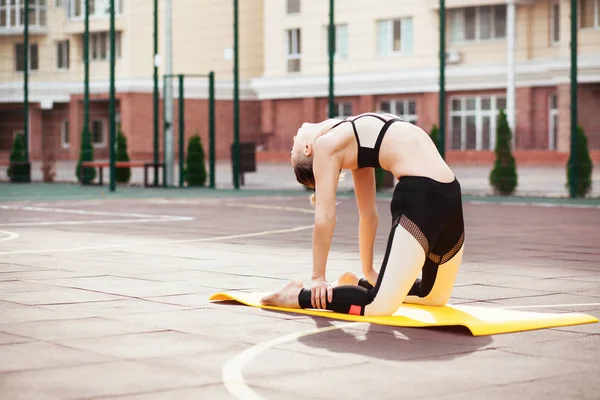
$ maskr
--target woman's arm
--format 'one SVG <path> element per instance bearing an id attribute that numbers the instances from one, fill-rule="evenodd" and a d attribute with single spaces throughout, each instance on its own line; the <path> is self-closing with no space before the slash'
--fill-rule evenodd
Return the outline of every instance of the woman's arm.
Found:
<path id="1" fill-rule="evenodd" d="M 354 190 L 356 198 L 359 215 L 359 249 L 362 269 L 363 273 L 373 286 L 377 282 L 371 282 L 372 278 L 377 275 L 372 273 L 374 272 L 373 261 L 374 243 L 378 225 L 378 213 L 376 203 L 376 186 L 374 169 L 370 168 L 362 168 L 353 171 Z"/>
<path id="2" fill-rule="evenodd" d="M 319 151 L 315 151 L 313 161 L 313 170 L 315 175 L 316 199 L 313 235 L 313 264 L 311 294 L 311 303 L 314 308 L 326 308 L 327 300 L 332 301 L 332 287 L 326 282 L 326 266 L 336 222 L 336 194 L 339 178 L 341 161 L 328 149 L 323 140 L 319 145 Z"/>
<path id="3" fill-rule="evenodd" d="M 339 178 L 339 162 L 324 149 L 319 149 L 323 151 L 315 152 L 313 163 L 313 170 L 315 174 L 316 198 L 313 237 L 313 280 L 321 279 L 326 280 L 326 264 L 336 223 L 336 194 Z"/>

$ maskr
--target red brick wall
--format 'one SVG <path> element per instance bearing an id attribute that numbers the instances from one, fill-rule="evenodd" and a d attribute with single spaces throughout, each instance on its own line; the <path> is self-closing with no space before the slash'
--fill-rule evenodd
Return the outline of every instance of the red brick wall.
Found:
<path id="1" fill-rule="evenodd" d="M 423 129 L 430 133 L 435 124 L 439 129 L 439 97 L 438 93 L 424 93 L 421 99 L 417 104 L 417 111 L 418 125 Z"/>
<path id="2" fill-rule="evenodd" d="M 588 84 L 580 85 L 578 96 L 578 120 L 584 131 L 588 140 L 588 145 L 590 149 L 600 149 L 600 83 Z"/>
<path id="3" fill-rule="evenodd" d="M 539 120 L 539 112 L 544 112 L 544 105 L 547 109 L 547 98 L 545 101 L 541 99 L 541 104 L 534 104 L 534 88 L 530 87 L 520 87 L 516 89 L 516 102 L 515 106 L 516 120 L 516 128 L 513 134 L 515 139 L 515 148 L 521 149 L 526 148 L 534 148 L 534 136 L 533 129 L 539 124 L 533 124 L 533 120 L 537 114 Z M 543 93 L 536 93 L 538 98 Z M 547 115 L 547 111 L 544 114 Z"/>
<path id="4" fill-rule="evenodd" d="M 42 114 L 43 134 L 41 142 L 42 143 L 44 155 L 50 154 L 57 160 L 69 160 L 71 152 L 70 148 L 63 148 L 62 145 L 61 133 L 63 120 L 69 120 L 69 103 L 54 103 L 52 110 L 43 110 Z M 43 156 L 38 157 L 43 159 Z"/>
<path id="5" fill-rule="evenodd" d="M 127 138 L 129 158 L 135 160 L 149 161 L 153 159 L 153 142 L 154 132 L 153 109 L 153 95 L 144 93 L 124 93 L 119 95 L 120 102 L 121 122 L 121 128 L 123 133 Z M 162 112 L 159 112 L 159 149 L 162 148 L 163 129 Z M 159 110 L 162 111 L 162 102 L 159 102 Z"/>
<path id="6" fill-rule="evenodd" d="M 13 143 L 13 132 L 16 130 L 22 130 L 23 126 L 23 109 L 21 104 L 2 104 L 0 107 L 0 150 L 2 159 L 8 160 Z"/>
<path id="7" fill-rule="evenodd" d="M 562 163 L 569 149 L 570 133 L 570 113 L 569 84 L 556 87 L 517 88 L 517 111 L 516 158 L 522 163 Z M 288 160 L 293 134 L 303 122 L 317 122 L 327 118 L 327 97 L 255 101 L 242 101 L 240 105 L 240 140 L 263 144 L 267 153 L 259 153 L 259 160 Z M 75 95 L 69 104 L 55 104 L 52 110 L 39 111 L 39 105 L 33 103 L 31 111 L 32 158 L 41 158 L 42 149 L 54 149 L 57 159 L 76 159 L 79 154 L 81 130 L 83 119 L 82 95 Z M 153 146 L 152 93 L 123 93 L 117 95 L 117 106 L 121 114 L 122 130 L 128 138 L 130 158 L 137 160 L 152 160 Z M 418 125 L 428 132 L 434 124 L 438 124 L 438 93 L 417 93 L 413 94 L 345 96 L 336 98 L 336 101 L 351 101 L 354 114 L 375 111 L 380 101 L 391 99 L 414 99 L 417 104 Z M 590 149 L 600 150 L 600 84 L 581 84 L 579 91 L 579 120 L 587 135 Z M 230 144 L 233 139 L 232 100 L 221 100 L 216 102 L 216 147 L 218 159 L 230 159 Z M 185 103 L 186 141 L 197 130 L 201 136 L 208 154 L 208 101 L 200 99 L 187 99 Z M 7 158 L 12 144 L 12 131 L 22 128 L 22 110 L 20 104 L 0 106 L 0 157 Z M 559 104 L 559 152 L 546 152 L 548 144 L 548 101 L 550 93 L 557 93 Z M 106 94 L 91 95 L 90 119 L 100 118 L 105 120 L 108 134 L 108 99 Z M 460 153 L 448 151 L 449 160 L 456 162 L 488 162 L 493 159 L 493 152 L 468 152 Z M 65 117 L 70 121 L 70 149 L 62 149 L 60 139 L 60 124 Z M 504 96 L 505 90 L 448 92 L 447 98 L 454 96 L 495 94 Z M 178 155 L 178 101 L 174 101 L 174 151 Z M 162 159 L 163 138 L 162 105 L 160 101 L 159 144 Z M 108 147 L 95 148 L 95 159 L 108 159 Z M 450 148 L 450 137 L 448 133 L 446 148 Z M 447 133 L 451 126 L 447 121 Z M 593 157 L 597 158 L 597 152 L 593 152 Z M 537 150 L 523 152 L 518 150 Z"/>
<path id="8" fill-rule="evenodd" d="M 261 102 L 261 131 L 265 134 L 274 134 L 274 123 L 275 119 L 274 106 L 274 100 L 265 100 Z"/>
<path id="9" fill-rule="evenodd" d="M 289 152 L 293 143 L 293 137 L 300 126 L 305 122 L 316 122 L 322 118 L 318 115 L 325 112 L 320 110 L 322 101 L 318 99 L 314 102 L 316 107 L 316 119 L 313 121 L 307 121 L 304 114 L 305 111 L 303 99 L 288 99 L 284 100 L 278 100 L 274 101 L 274 112 L 275 116 L 274 123 L 274 136 L 269 140 L 268 149 L 272 151 L 286 152 L 289 159 Z"/>
<path id="10" fill-rule="evenodd" d="M 368 112 L 372 112 L 376 111 L 376 100 L 374 95 L 362 95 L 359 99 L 359 107 L 356 111 L 355 113 L 358 114 Z"/>
<path id="11" fill-rule="evenodd" d="M 152 94 L 138 93 L 127 93 L 119 95 L 123 132 L 128 139 L 128 147 L 130 158 L 136 160 L 153 160 L 153 103 Z M 198 132 L 202 140 L 207 158 L 209 150 L 209 126 L 208 99 L 186 99 L 184 105 L 185 128 L 184 139 L 184 151 L 186 151 L 189 138 Z M 230 147 L 233 140 L 233 102 L 229 100 L 220 100 L 215 102 L 215 146 L 217 159 L 230 159 Z M 240 101 L 240 141 L 256 140 L 260 135 L 261 104 L 257 101 Z M 173 116 L 173 143 L 175 158 L 179 153 L 179 103 L 175 98 Z M 163 123 L 163 100 L 159 104 L 159 157 L 162 161 L 164 132 Z"/>

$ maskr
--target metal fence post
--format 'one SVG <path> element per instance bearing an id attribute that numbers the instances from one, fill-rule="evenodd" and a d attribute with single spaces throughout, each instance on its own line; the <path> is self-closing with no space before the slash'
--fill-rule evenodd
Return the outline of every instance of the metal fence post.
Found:
<path id="1" fill-rule="evenodd" d="M 184 149 L 184 135 L 185 129 L 184 106 L 184 75 L 180 73 L 179 77 L 179 186 L 182 187 L 184 186 L 184 158 L 185 154 Z"/>
<path id="2" fill-rule="evenodd" d="M 216 141 L 215 128 L 215 75 L 212 70 L 209 74 L 209 155 L 210 187 L 214 189 L 216 187 L 215 166 L 216 150 L 216 146 L 215 139 Z"/>
<path id="3" fill-rule="evenodd" d="M 110 0 L 110 89 L 109 100 L 110 138 L 109 142 L 110 150 L 110 191 L 114 192 L 116 188 L 115 177 L 116 179 L 115 156 L 116 127 L 115 96 L 115 18 L 115 0 Z"/>
<path id="4" fill-rule="evenodd" d="M 330 8 L 329 13 L 328 42 L 328 64 L 329 69 L 328 86 L 328 117 L 332 119 L 335 115 L 334 81 L 334 65 L 335 47 L 336 33 L 334 21 L 334 6 L 335 0 L 330 0 L 329 5 Z"/>
<path id="5" fill-rule="evenodd" d="M 239 180 L 239 165 L 240 161 L 239 140 L 239 90 L 239 59 L 238 27 L 238 0 L 233 0 L 234 24 L 234 60 L 233 73 L 234 77 L 233 96 L 233 142 L 232 153 L 233 185 L 235 189 L 239 189 L 240 185 Z"/>
<path id="6" fill-rule="evenodd" d="M 446 19 L 445 0 L 440 0 L 439 19 L 440 30 L 439 33 L 440 40 L 439 57 L 439 139 L 438 148 L 442 158 L 445 158 L 446 128 L 446 109 L 445 76 L 446 50 Z"/>
<path id="7" fill-rule="evenodd" d="M 576 198 L 579 178 L 579 162 L 577 140 L 578 100 L 577 96 L 578 90 L 577 75 L 577 43 L 577 0 L 571 0 L 571 52 L 570 90 L 571 103 L 570 128 L 570 162 L 572 159 L 572 167 L 570 170 L 570 181 L 569 192 L 571 198 Z"/>

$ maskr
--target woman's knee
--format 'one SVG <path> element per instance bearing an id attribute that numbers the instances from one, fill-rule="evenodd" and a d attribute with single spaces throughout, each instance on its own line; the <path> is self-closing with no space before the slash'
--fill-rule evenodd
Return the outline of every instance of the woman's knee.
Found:
<path id="1" fill-rule="evenodd" d="M 373 316 L 389 316 L 394 314 L 398 309 L 400 305 L 373 302 L 366 306 L 365 310 L 364 315 Z"/>

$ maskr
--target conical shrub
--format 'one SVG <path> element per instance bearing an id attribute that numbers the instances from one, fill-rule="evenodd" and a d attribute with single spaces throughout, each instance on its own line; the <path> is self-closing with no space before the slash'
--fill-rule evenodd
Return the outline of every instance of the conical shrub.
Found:
<path id="1" fill-rule="evenodd" d="M 91 135 L 86 130 L 86 126 L 82 131 L 82 136 L 79 159 L 77 164 L 75 173 L 78 181 L 80 181 L 80 183 L 87 184 L 91 183 L 96 177 L 96 172 L 95 168 L 86 167 L 83 171 L 83 178 L 80 173 L 81 167 L 81 162 L 88 162 L 93 161 L 94 157 L 94 153 L 92 144 L 91 139 Z"/>
<path id="2" fill-rule="evenodd" d="M 587 138 L 581 126 L 578 125 L 576 135 L 576 153 L 571 152 L 567 165 L 566 171 L 567 175 L 567 186 L 572 197 L 585 197 L 591 189 L 592 185 L 592 176 L 593 164 L 588 149 Z"/>
<path id="3" fill-rule="evenodd" d="M 497 119 L 497 129 L 495 153 L 496 158 L 493 169 L 490 173 L 489 178 L 490 183 L 496 194 L 507 195 L 511 195 L 515 190 L 518 184 L 516 166 L 516 162 L 512 154 L 511 145 L 512 134 L 504 110 L 501 110 Z"/>
<path id="4" fill-rule="evenodd" d="M 25 145 L 24 134 L 17 134 L 13 141 L 13 146 L 10 154 L 7 175 L 11 182 L 17 183 L 30 182 L 30 168 L 28 164 L 25 164 L 26 159 L 25 154 Z"/>
<path id="5" fill-rule="evenodd" d="M 190 138 L 188 145 L 186 159 L 185 181 L 187 182 L 188 186 L 204 186 L 207 179 L 207 175 L 205 163 L 205 155 L 200 135 L 196 134 Z"/>
<path id="6" fill-rule="evenodd" d="M 116 146 L 115 161 L 127 162 L 131 160 L 128 155 L 127 146 L 127 138 L 123 133 L 119 124 L 118 128 Z M 115 171 L 115 178 L 116 182 L 121 183 L 127 183 L 131 178 L 131 167 L 117 167 Z"/>

